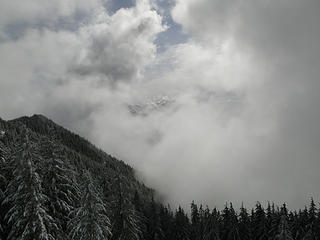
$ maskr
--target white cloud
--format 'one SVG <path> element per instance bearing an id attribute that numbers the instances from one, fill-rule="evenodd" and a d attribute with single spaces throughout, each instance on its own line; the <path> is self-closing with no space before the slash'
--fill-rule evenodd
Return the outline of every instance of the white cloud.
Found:
<path id="1" fill-rule="evenodd" d="M 49 3 L 33 6 L 18 18 L 24 5 L 14 5 L 14 13 L 1 15 L 1 37 L 8 36 L 0 45 L 0 98 L 0 109 L 6 119 L 39 111 L 84 135 L 109 152 L 135 166 L 150 185 L 154 186 L 167 196 L 169 201 L 186 205 L 193 199 L 209 204 L 222 206 L 226 201 L 253 203 L 257 200 L 286 201 L 293 207 L 301 207 L 309 196 L 320 197 L 316 185 L 319 153 L 317 144 L 320 134 L 317 130 L 320 117 L 318 112 L 319 68 L 319 16 L 317 12 L 318 1 L 248 1 L 177 0 L 172 12 L 174 20 L 181 24 L 189 39 L 186 43 L 170 46 L 165 52 L 157 53 L 155 41 L 157 34 L 164 30 L 161 17 L 152 7 L 148 1 L 140 0 L 135 7 L 117 11 L 114 15 L 108 14 L 99 1 Z M 171 100 L 170 104 L 146 114 L 134 115 L 129 112 L 128 105 L 150 102 L 156 96 L 168 96 Z M 59 26 L 60 18 L 76 19 L 78 8 L 88 16 L 73 30 Z M 28 22 L 17 39 L 11 39 L 3 29 L 18 21 Z M 4 2 L 1 11 L 16 3 Z"/>
<path id="2" fill-rule="evenodd" d="M 156 47 L 153 42 L 157 34 L 164 30 L 160 16 L 150 8 L 147 1 L 139 1 L 135 7 L 127 9 L 121 9 L 113 15 L 108 15 L 104 8 L 96 2 L 98 9 L 91 13 L 89 22 L 84 23 L 74 31 L 48 26 L 39 28 L 37 23 L 42 21 L 39 17 L 45 16 L 49 23 L 55 22 L 49 15 L 59 16 L 71 16 L 76 8 L 87 8 L 80 2 L 71 2 L 70 11 L 61 7 L 59 2 L 54 4 L 55 8 L 48 7 L 52 2 L 39 5 L 32 3 L 30 13 L 20 16 L 23 20 L 31 23 L 17 40 L 8 39 L 0 44 L 1 62 L 3 67 L 0 71 L 1 78 L 5 80 L 0 82 L 1 100 L 0 107 L 7 116 L 3 117 L 11 117 L 41 111 L 48 112 L 51 105 L 55 105 L 58 96 L 56 92 L 63 89 L 65 97 L 61 99 L 67 99 L 73 87 L 77 89 L 77 84 L 82 84 L 88 88 L 83 92 L 73 97 L 78 98 L 84 94 L 92 95 L 101 83 L 109 84 L 119 80 L 130 81 L 138 78 L 143 69 L 153 60 L 156 52 Z M 18 13 L 23 6 L 13 6 L 13 3 L 3 2 L 4 7 L 12 6 Z M 16 21 L 15 13 L 11 18 L 7 14 L 8 20 L 3 22 L 3 25 Z M 48 9 L 52 12 L 48 15 L 44 14 Z"/>

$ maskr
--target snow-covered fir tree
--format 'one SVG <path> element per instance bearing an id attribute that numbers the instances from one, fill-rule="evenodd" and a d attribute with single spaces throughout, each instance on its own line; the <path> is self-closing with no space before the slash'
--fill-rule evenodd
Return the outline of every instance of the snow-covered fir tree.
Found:
<path id="1" fill-rule="evenodd" d="M 83 178 L 84 176 L 83 190 L 82 197 L 80 201 L 80 206 L 72 211 L 71 214 L 72 218 L 69 223 L 70 234 L 69 235 L 70 239 L 75 240 L 81 239 L 86 240 L 108 240 L 112 236 L 111 229 L 111 224 L 108 216 L 106 207 L 100 196 L 100 193 L 96 187 L 89 172 L 85 172 Z"/>
<path id="2" fill-rule="evenodd" d="M 117 193 L 116 198 L 113 204 L 113 222 L 112 226 L 113 238 L 111 239 L 118 240 L 140 240 L 142 237 L 142 230 L 143 223 L 139 214 L 135 209 L 133 204 L 132 204 L 124 193 L 124 188 L 121 177 L 118 176 L 115 180 L 115 188 Z"/>
<path id="3" fill-rule="evenodd" d="M 2 205 L 1 204 L 5 196 L 4 193 L 6 187 L 7 181 L 3 173 L 4 173 L 4 171 L 6 160 L 5 148 L 2 142 L 1 141 L 2 135 L 0 135 L 0 240 L 4 239 L 3 238 L 3 232 L 4 228 L 2 225 L 4 221 L 3 217 L 4 215 L 4 210 Z"/>
<path id="4" fill-rule="evenodd" d="M 10 208 L 5 217 L 5 218 L 11 227 L 7 240 L 52 240 L 54 239 L 51 233 L 57 227 L 54 223 L 52 217 L 48 213 L 43 203 L 48 199 L 43 193 L 41 186 L 41 179 L 36 171 L 34 162 L 37 157 L 36 151 L 31 144 L 26 133 L 25 139 L 23 141 L 23 147 L 12 158 L 9 164 L 13 170 L 13 178 L 9 183 L 3 203 L 8 204 Z"/>
<path id="5" fill-rule="evenodd" d="M 49 213 L 53 216 L 58 227 L 58 231 L 53 233 L 56 239 L 65 239 L 66 226 L 69 221 L 69 213 L 73 210 L 74 206 L 79 194 L 79 190 L 77 184 L 75 180 L 75 174 L 73 170 L 69 166 L 67 162 L 62 160 L 61 155 L 62 149 L 57 146 L 53 141 L 47 140 L 42 144 L 42 150 L 45 157 L 45 161 L 43 163 L 45 164 L 44 173 L 44 179 L 45 189 L 46 193 L 49 198 L 48 205 Z"/>
<path id="6" fill-rule="evenodd" d="M 6 153 L 5 148 L 1 141 L 0 142 L 0 203 L 1 203 L 4 197 L 4 193 L 6 186 L 7 181 L 5 175 L 4 176 L 6 161 Z"/>

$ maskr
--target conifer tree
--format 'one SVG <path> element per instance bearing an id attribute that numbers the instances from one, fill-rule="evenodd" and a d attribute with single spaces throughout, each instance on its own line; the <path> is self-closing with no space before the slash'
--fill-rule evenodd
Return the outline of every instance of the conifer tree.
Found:
<path id="1" fill-rule="evenodd" d="M 54 239 L 51 233 L 57 227 L 54 223 L 52 217 L 48 215 L 47 210 L 44 205 L 44 203 L 48 198 L 43 194 L 41 184 L 41 179 L 36 171 L 34 162 L 38 157 L 34 148 L 33 149 L 26 133 L 22 149 L 16 153 L 9 163 L 13 171 L 13 178 L 8 186 L 5 199 L 2 203 L 9 204 L 10 208 L 5 217 L 7 221 L 11 226 L 11 227 L 7 240 L 17 240 L 15 239 L 23 240 L 49 240 Z"/>
<path id="2" fill-rule="evenodd" d="M 119 240 L 138 240 L 142 238 L 142 233 L 143 223 L 138 211 L 135 210 L 133 205 L 130 201 L 125 195 L 121 177 L 119 175 L 115 182 L 114 188 L 116 189 L 116 198 L 113 204 L 113 216 L 112 231 L 113 235 L 112 239 Z"/>
<path id="3" fill-rule="evenodd" d="M 230 203 L 230 207 L 226 204 L 224 209 L 222 213 L 223 224 L 222 237 L 222 238 L 227 240 L 232 239 L 239 239 L 238 224 L 237 216 L 234 209 L 233 208 L 232 203 Z"/>
<path id="4" fill-rule="evenodd" d="M 244 240 L 250 240 L 252 237 L 250 225 L 250 220 L 249 215 L 247 211 L 244 207 L 243 204 L 240 209 L 239 220 L 239 234 L 241 239 Z"/>
<path id="5" fill-rule="evenodd" d="M 160 220 L 160 224 L 162 228 L 163 234 L 162 239 L 164 240 L 168 240 L 172 239 L 172 232 L 174 223 L 173 218 L 174 218 L 169 205 L 166 207 L 162 205 L 161 204 L 159 214 Z"/>
<path id="6" fill-rule="evenodd" d="M 173 239 L 176 240 L 190 240 L 190 229 L 189 231 L 190 226 L 188 217 L 186 215 L 181 207 L 179 205 L 179 207 L 175 214 L 174 224 L 173 231 Z"/>
<path id="7" fill-rule="evenodd" d="M 69 220 L 69 213 L 73 210 L 74 206 L 79 194 L 79 190 L 75 178 L 74 173 L 68 165 L 67 162 L 63 162 L 60 156 L 63 149 L 57 147 L 55 143 L 49 140 L 46 140 L 43 145 L 43 151 L 45 158 L 44 164 L 46 165 L 44 172 L 44 176 L 45 188 L 48 198 L 49 196 L 48 206 L 49 212 L 54 218 L 58 227 L 58 232 L 54 233 L 55 239 L 65 239 L 64 232 L 66 232 L 66 226 Z"/>
<path id="8" fill-rule="evenodd" d="M 229 231 L 228 235 L 227 240 L 236 240 L 240 239 L 238 226 L 238 222 L 237 215 L 233 207 L 232 203 L 230 203 L 230 211 L 229 209 L 230 215 L 229 230 Z"/>
<path id="9" fill-rule="evenodd" d="M 300 216 L 301 216 L 301 209 L 298 214 L 296 211 L 295 211 L 293 215 L 293 221 L 292 230 L 293 238 L 296 239 L 302 239 L 304 235 L 303 229 L 303 225 L 302 227 Z"/>
<path id="10" fill-rule="evenodd" d="M 210 215 L 206 223 L 204 233 L 204 240 L 220 240 L 220 235 L 219 222 L 220 218 L 219 213 L 215 208 Z"/>
<path id="11" fill-rule="evenodd" d="M 255 213 L 254 214 L 252 223 L 254 228 L 253 231 L 254 239 L 263 240 L 267 240 L 268 238 L 268 232 L 266 219 L 265 212 L 260 203 L 258 202 L 256 205 Z"/>
<path id="12" fill-rule="evenodd" d="M 304 238 L 305 239 L 307 240 L 312 239 L 317 239 L 317 235 L 316 234 L 318 225 L 317 227 L 317 209 L 315 204 L 313 198 L 311 198 L 310 207 L 309 207 L 307 224 L 306 225 L 306 234 Z"/>
<path id="13" fill-rule="evenodd" d="M 194 203 L 194 201 L 192 201 L 191 206 L 191 225 L 190 238 L 194 240 L 198 239 L 200 236 L 200 216 L 197 204 Z"/>
<path id="14" fill-rule="evenodd" d="M 70 232 L 69 235 L 70 239 L 81 240 L 79 239 L 101 240 L 105 240 L 110 239 L 111 235 L 111 226 L 110 221 L 107 215 L 107 211 L 106 207 L 101 198 L 100 193 L 96 187 L 89 172 L 87 171 L 83 174 L 84 180 L 82 187 L 83 194 L 80 202 L 80 206 L 71 212 L 71 217 L 73 217 L 68 224 Z"/>
<path id="15" fill-rule="evenodd" d="M 2 240 L 3 239 L 4 229 L 3 225 L 4 221 L 3 217 L 5 212 L 5 211 L 1 204 L 5 196 L 4 193 L 6 188 L 7 180 L 5 176 L 4 175 L 4 168 L 6 160 L 5 157 L 4 151 L 4 147 L 0 140 L 0 240 Z"/>
<path id="16" fill-rule="evenodd" d="M 161 224 L 159 216 L 159 210 L 157 205 L 152 196 L 151 202 L 149 207 L 148 216 L 148 222 L 147 227 L 148 225 L 148 231 L 149 239 L 156 240 L 163 238 L 163 233 Z"/>
<path id="17" fill-rule="evenodd" d="M 275 240 L 293 240 L 291 230 L 290 232 L 289 226 L 286 215 L 284 213 L 281 218 L 278 232 L 279 232 L 275 238 Z"/>

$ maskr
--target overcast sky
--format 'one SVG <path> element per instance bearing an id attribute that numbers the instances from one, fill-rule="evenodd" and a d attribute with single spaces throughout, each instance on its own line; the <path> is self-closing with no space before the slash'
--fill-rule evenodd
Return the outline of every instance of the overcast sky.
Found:
<path id="1" fill-rule="evenodd" d="M 268 200 L 280 204 L 286 200 L 290 208 L 300 208 L 307 204 L 311 196 L 320 201 L 320 40 L 320 0 L 314 0 L 153 0 L 1 0 L 0 6 L 0 118 L 11 119 L 19 116 L 41 113 L 87 138 L 107 152 L 127 162 L 136 168 L 139 175 L 148 185 L 154 187 L 172 204 L 188 205 L 192 200 L 221 208 L 225 202 L 233 201 L 238 207 L 243 202 L 249 207 L 258 200 L 264 203 Z"/>

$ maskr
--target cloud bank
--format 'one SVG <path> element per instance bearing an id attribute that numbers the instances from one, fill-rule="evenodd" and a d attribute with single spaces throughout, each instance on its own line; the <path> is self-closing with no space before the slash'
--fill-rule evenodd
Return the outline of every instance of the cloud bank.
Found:
<path id="1" fill-rule="evenodd" d="M 320 196 L 317 184 L 320 180 L 318 170 L 320 166 L 319 131 L 320 114 L 318 110 L 320 82 L 319 78 L 320 48 L 319 1 L 255 1 L 177 0 L 166 5 L 164 1 L 153 2 L 138 0 L 133 7 L 120 9 L 114 13 L 109 13 L 107 1 L 68 1 L 45 1 L 40 5 L 33 1 L 26 1 L 24 6 L 14 1 L 1 2 L 0 47 L 0 105 L 1 117 L 10 118 L 26 114 L 42 113 L 88 138 L 108 152 L 126 161 L 137 169 L 140 177 L 157 190 L 171 203 L 187 206 L 192 200 L 221 207 L 227 201 L 249 205 L 257 201 L 274 201 L 280 204 L 285 201 L 292 207 L 301 207 L 312 196 L 317 200 Z M 180 24 L 184 35 L 189 37 L 182 43 L 167 44 L 158 42 L 158 35 L 170 31 L 170 24 L 163 19 L 162 14 L 169 11 L 176 24 Z M 167 48 L 158 51 L 159 44 Z M 163 10 L 164 5 L 171 8 Z"/>

